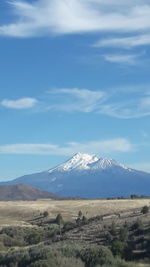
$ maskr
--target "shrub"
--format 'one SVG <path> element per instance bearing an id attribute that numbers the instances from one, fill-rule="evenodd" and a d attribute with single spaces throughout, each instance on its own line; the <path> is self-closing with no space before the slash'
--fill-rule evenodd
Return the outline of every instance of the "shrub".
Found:
<path id="1" fill-rule="evenodd" d="M 0 251 L 4 251 L 6 249 L 3 243 L 4 242 L 0 242 Z"/>
<path id="2" fill-rule="evenodd" d="M 119 240 L 123 242 L 127 241 L 129 233 L 127 229 L 128 228 L 122 227 L 124 228 L 120 228 L 119 233 Z"/>
<path id="3" fill-rule="evenodd" d="M 49 213 L 46 211 L 44 211 L 43 215 L 44 217 L 48 217 Z"/>
<path id="4" fill-rule="evenodd" d="M 107 246 L 108 245 L 110 245 L 112 243 L 113 239 L 113 237 L 110 232 L 107 232 L 106 237 Z"/>
<path id="5" fill-rule="evenodd" d="M 85 224 L 89 221 L 88 220 L 84 215 L 82 218 L 82 223 Z"/>
<path id="6" fill-rule="evenodd" d="M 121 256 L 119 257 L 123 258 L 125 254 L 125 250 L 127 246 L 125 245 L 127 244 L 118 240 L 117 240 L 113 242 L 112 245 L 112 251 L 115 256 Z"/>
<path id="7" fill-rule="evenodd" d="M 65 222 L 63 228 L 64 233 L 66 231 L 68 231 L 74 229 L 76 226 L 76 224 L 72 222 Z"/>
<path id="8" fill-rule="evenodd" d="M 78 213 L 78 216 L 81 220 L 82 215 L 82 211 L 80 210 Z"/>
<path id="9" fill-rule="evenodd" d="M 143 214 L 147 214 L 149 211 L 149 207 L 148 206 L 144 206 L 141 211 Z"/>
<path id="10" fill-rule="evenodd" d="M 56 223 L 59 225 L 63 224 L 63 219 L 61 214 L 58 214 L 56 217 Z"/>
<path id="11" fill-rule="evenodd" d="M 143 232 L 143 227 L 144 229 L 143 222 L 142 221 L 138 219 L 132 226 L 131 228 L 132 230 L 136 230 L 137 232 L 137 234 L 139 234 Z"/>
<path id="12" fill-rule="evenodd" d="M 85 249 L 82 249 L 80 253 L 80 256 L 83 262 L 85 262 L 86 266 L 87 267 L 93 267 L 97 264 L 104 265 L 102 264 L 106 264 L 111 265 L 112 264 L 114 260 L 113 256 L 111 252 L 108 248 L 101 246 L 100 247 L 96 246 L 92 246 Z"/>
<path id="13" fill-rule="evenodd" d="M 113 221 L 111 225 L 111 227 L 110 231 L 111 235 L 115 236 L 116 234 L 116 225 L 114 221 Z"/>

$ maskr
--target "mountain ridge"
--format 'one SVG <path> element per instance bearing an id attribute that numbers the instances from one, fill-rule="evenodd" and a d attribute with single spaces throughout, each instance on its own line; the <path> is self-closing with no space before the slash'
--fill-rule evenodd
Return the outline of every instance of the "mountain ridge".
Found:
<path id="1" fill-rule="evenodd" d="M 39 199 L 52 199 L 57 200 L 62 199 L 62 198 L 52 193 L 40 190 L 32 186 L 31 186 L 24 184 L 17 184 L 13 185 L 0 185 L 0 201 L 31 201 Z"/>
<path id="2" fill-rule="evenodd" d="M 13 180 L 13 181 L 4 182 L 3 184 L 13 184 L 22 183 L 31 185 L 43 190 L 49 191 L 64 197 L 68 196 L 70 197 L 93 198 L 102 198 L 123 196 L 126 197 L 130 196 L 131 194 L 144 195 L 150 195 L 150 174 L 145 172 L 135 170 L 128 167 L 114 160 L 110 159 L 104 159 L 94 155 L 85 154 L 81 153 L 77 153 L 66 162 L 48 170 L 43 172 L 23 176 Z"/>

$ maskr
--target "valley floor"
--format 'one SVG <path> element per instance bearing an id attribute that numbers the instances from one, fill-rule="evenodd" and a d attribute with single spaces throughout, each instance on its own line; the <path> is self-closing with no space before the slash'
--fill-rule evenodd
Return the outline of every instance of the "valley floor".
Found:
<path id="1" fill-rule="evenodd" d="M 102 200 L 67 200 L 55 201 L 50 199 L 48 200 L 28 201 L 4 202 L 0 202 L 0 227 L 7 226 L 30 226 L 30 220 L 39 216 L 45 211 L 47 211 L 49 215 L 49 219 L 55 218 L 58 213 L 61 213 L 65 221 L 72 220 L 76 219 L 80 210 L 81 210 L 83 215 L 89 218 L 102 215 L 119 213 L 124 212 L 128 212 L 139 208 L 139 209 L 146 205 L 150 207 L 150 199 L 136 199 Z"/>

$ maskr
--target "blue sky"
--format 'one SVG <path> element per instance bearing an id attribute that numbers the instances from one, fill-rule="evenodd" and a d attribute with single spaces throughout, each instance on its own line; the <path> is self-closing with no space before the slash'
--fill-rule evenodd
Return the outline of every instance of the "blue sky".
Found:
<path id="1" fill-rule="evenodd" d="M 0 3 L 0 119 L 1 123 L 0 132 L 0 180 L 10 179 L 25 174 L 48 169 L 60 163 L 77 152 L 93 153 L 103 157 L 113 158 L 129 166 L 150 172 L 150 56 L 150 1 L 130 0 L 40 0 L 7 1 L 3 0 Z"/>

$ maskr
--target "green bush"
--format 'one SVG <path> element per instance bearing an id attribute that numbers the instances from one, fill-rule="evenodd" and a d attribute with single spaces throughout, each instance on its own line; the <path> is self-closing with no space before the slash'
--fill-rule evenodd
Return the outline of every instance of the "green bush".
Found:
<path id="1" fill-rule="evenodd" d="M 127 241 L 129 233 L 127 229 L 128 228 L 122 227 L 124 228 L 120 228 L 119 233 L 119 240 L 123 242 Z"/>
<path id="2" fill-rule="evenodd" d="M 79 259 L 77 259 L 73 257 L 68 257 L 64 256 L 61 252 L 48 246 L 40 245 L 42 246 L 36 246 L 29 249 L 20 250 L 14 251 L 9 251 L 6 253 L 0 254 L 0 266 L 15 267 L 61 267 L 84 267 L 84 263 Z"/>
<path id="3" fill-rule="evenodd" d="M 121 256 L 119 257 L 123 258 L 125 254 L 125 251 L 127 247 L 126 243 L 122 242 L 118 240 L 114 241 L 113 240 L 111 251 L 112 249 L 113 254 L 116 256 Z"/>
<path id="4" fill-rule="evenodd" d="M 58 214 L 56 217 L 56 223 L 59 225 L 63 224 L 64 222 L 61 214 Z"/>
<path id="5" fill-rule="evenodd" d="M 102 265 L 106 264 L 110 265 L 113 264 L 114 259 L 112 254 L 110 250 L 106 247 L 100 246 L 91 246 L 85 249 L 82 249 L 80 253 L 80 256 L 83 262 L 85 262 L 86 267 L 93 267 L 97 265 L 98 264 Z"/>
<path id="6" fill-rule="evenodd" d="M 144 206 L 141 211 L 144 215 L 145 214 L 149 213 L 149 207 L 148 206 Z"/>
<path id="7" fill-rule="evenodd" d="M 132 226 L 131 228 L 132 230 L 137 232 L 137 234 L 141 234 L 143 232 L 144 226 L 142 221 L 138 219 Z"/>

